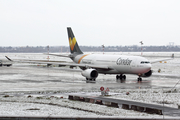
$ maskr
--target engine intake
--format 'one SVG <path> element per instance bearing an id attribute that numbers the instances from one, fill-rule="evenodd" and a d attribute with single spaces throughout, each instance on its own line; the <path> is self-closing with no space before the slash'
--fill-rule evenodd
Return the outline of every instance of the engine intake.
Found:
<path id="1" fill-rule="evenodd" d="M 89 79 L 96 79 L 98 77 L 98 73 L 97 70 L 93 69 L 87 69 L 81 72 L 82 76 L 83 76 Z"/>
<path id="2" fill-rule="evenodd" d="M 151 70 L 146 73 L 142 74 L 142 77 L 150 77 L 152 74 L 152 70 Z"/>

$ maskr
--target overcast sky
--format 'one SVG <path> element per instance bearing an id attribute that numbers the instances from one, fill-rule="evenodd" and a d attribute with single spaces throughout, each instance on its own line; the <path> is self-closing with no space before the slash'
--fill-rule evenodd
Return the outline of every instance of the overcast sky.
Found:
<path id="1" fill-rule="evenodd" d="M 92 46 L 101 46 L 103 43 L 105 46 L 128 45 L 140 45 L 140 41 L 144 41 L 144 45 L 167 45 L 171 42 L 174 42 L 175 45 L 180 45 L 180 0 L 0 0 L 0 46 L 48 46 L 46 45 L 54 46 L 69 45 L 67 34 L 67 27 L 71 27 L 74 33 L 79 45 Z"/>

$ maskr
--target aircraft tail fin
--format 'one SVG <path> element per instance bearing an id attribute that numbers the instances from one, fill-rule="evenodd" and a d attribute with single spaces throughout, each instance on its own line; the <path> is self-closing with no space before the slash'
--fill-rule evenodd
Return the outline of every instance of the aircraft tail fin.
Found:
<path id="1" fill-rule="evenodd" d="M 69 41 L 70 51 L 72 54 L 83 54 L 83 53 L 80 49 L 74 35 L 72 30 L 71 27 L 67 27 L 68 37 Z"/>

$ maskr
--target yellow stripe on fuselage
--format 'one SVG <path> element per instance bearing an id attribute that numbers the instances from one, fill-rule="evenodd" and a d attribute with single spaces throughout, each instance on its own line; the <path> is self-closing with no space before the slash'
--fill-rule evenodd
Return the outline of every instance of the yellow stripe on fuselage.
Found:
<path id="1" fill-rule="evenodd" d="M 78 65 L 84 57 L 90 54 L 85 54 L 87 55 L 83 55 L 78 61 Z"/>

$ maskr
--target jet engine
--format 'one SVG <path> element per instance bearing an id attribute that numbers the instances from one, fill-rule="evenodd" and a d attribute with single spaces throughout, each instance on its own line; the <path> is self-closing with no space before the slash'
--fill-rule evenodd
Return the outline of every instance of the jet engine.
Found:
<path id="1" fill-rule="evenodd" d="M 142 74 L 142 77 L 150 77 L 152 74 L 152 70 L 150 70 L 146 73 Z"/>
<path id="2" fill-rule="evenodd" d="M 81 72 L 82 76 L 86 77 L 88 79 L 96 79 L 98 76 L 98 72 L 94 69 L 87 69 Z"/>

